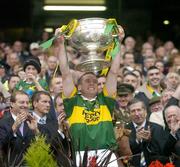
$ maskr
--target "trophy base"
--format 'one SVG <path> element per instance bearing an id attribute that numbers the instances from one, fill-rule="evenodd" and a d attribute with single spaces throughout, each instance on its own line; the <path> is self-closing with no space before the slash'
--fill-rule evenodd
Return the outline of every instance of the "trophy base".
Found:
<path id="1" fill-rule="evenodd" d="M 110 67 L 111 62 L 109 61 L 107 61 L 103 59 L 92 59 L 94 60 L 90 60 L 84 61 L 77 65 L 75 69 L 82 72 L 92 72 L 96 73 L 106 68 Z"/>

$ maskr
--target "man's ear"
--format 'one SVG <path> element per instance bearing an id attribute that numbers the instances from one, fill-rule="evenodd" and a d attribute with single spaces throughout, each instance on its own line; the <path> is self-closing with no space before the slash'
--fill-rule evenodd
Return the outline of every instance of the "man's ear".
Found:
<path id="1" fill-rule="evenodd" d="M 77 89 L 78 87 L 78 91 L 81 91 L 81 85 L 78 85 Z"/>

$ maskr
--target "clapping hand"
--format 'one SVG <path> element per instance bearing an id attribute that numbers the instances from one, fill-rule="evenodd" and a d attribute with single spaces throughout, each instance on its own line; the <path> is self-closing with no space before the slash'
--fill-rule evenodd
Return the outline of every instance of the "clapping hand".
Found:
<path id="1" fill-rule="evenodd" d="M 36 133 L 39 133 L 37 120 L 35 116 L 34 116 L 29 113 L 27 117 L 27 120 L 26 121 L 28 125 L 29 129 L 30 129 Z"/>
<path id="2" fill-rule="evenodd" d="M 13 132 L 16 133 L 16 132 L 20 126 L 27 118 L 28 111 L 27 113 L 27 111 L 22 109 L 22 111 L 20 111 L 17 115 L 16 119 L 12 127 Z"/>
<path id="3" fill-rule="evenodd" d="M 68 127 L 69 127 L 67 122 L 66 119 L 66 114 L 63 112 L 59 114 L 58 118 L 59 130 L 64 131 L 66 131 Z"/>
<path id="4" fill-rule="evenodd" d="M 145 140 L 150 140 L 151 138 L 151 134 L 150 127 L 149 125 L 147 130 L 146 130 L 143 128 L 138 129 L 136 135 L 138 141 Z"/>
<path id="5" fill-rule="evenodd" d="M 174 117 L 173 122 L 172 120 L 170 124 L 169 125 L 170 130 L 171 128 L 171 132 L 174 136 L 176 133 L 180 128 L 180 118 L 178 117 Z"/>

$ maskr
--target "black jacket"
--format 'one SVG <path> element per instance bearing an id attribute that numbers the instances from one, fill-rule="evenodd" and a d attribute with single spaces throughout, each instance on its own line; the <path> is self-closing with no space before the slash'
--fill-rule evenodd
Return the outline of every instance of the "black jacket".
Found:
<path id="1" fill-rule="evenodd" d="M 29 128 L 26 122 L 24 124 L 23 132 L 23 136 L 22 136 L 20 131 L 18 130 L 15 136 L 12 130 L 12 126 L 14 122 L 14 120 L 11 115 L 10 113 L 9 116 L 5 117 L 0 120 L 0 148 L 1 152 L 3 155 L 3 159 L 6 160 L 7 160 L 8 156 L 8 152 L 10 152 L 10 158 L 9 160 L 10 164 L 14 163 L 15 161 L 15 165 L 19 163 L 21 160 L 23 156 L 24 151 L 25 152 L 31 141 L 34 137 L 35 135 L 33 131 L 29 129 Z"/>
<path id="2" fill-rule="evenodd" d="M 146 164 L 148 165 L 154 160 L 159 160 L 163 163 L 169 162 L 168 161 L 168 157 L 165 157 L 163 154 L 163 150 L 165 142 L 167 138 L 167 134 L 166 133 L 160 125 L 154 123 L 146 122 L 145 127 L 146 130 L 148 128 L 148 124 L 150 126 L 151 134 L 151 139 L 148 141 L 143 140 L 142 142 L 137 142 L 136 139 L 136 130 L 132 122 L 125 128 L 127 128 L 131 130 L 130 138 L 129 136 L 130 147 L 133 154 L 137 154 L 143 152 L 145 157 Z M 131 162 L 135 167 L 139 167 L 140 165 L 140 156 L 136 156 L 132 158 Z"/>

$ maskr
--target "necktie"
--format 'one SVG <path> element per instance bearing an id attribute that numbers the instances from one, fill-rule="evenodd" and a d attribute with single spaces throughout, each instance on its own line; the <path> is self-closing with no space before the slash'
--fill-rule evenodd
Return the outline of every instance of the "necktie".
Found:
<path id="1" fill-rule="evenodd" d="M 22 136 L 23 136 L 23 133 L 24 123 L 22 123 L 19 128 L 20 131 Z"/>
<path id="2" fill-rule="evenodd" d="M 146 163 L 145 158 L 143 151 L 141 152 L 140 163 L 140 167 L 146 167 Z M 137 131 L 142 128 L 140 126 L 136 126 L 136 131 Z M 142 142 L 142 141 L 141 140 L 141 142 Z"/>
<path id="3" fill-rule="evenodd" d="M 42 117 L 39 121 L 39 124 L 46 124 L 46 120 L 43 118 Z"/>
<path id="4" fill-rule="evenodd" d="M 140 163 L 140 167 L 146 167 L 146 163 L 143 151 L 141 153 Z"/>

